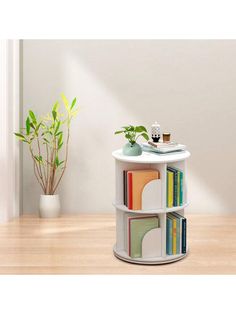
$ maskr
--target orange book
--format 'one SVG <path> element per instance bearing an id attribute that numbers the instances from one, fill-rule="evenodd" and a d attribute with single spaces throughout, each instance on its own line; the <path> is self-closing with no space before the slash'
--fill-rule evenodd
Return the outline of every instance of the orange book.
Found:
<path id="1" fill-rule="evenodd" d="M 132 173 L 132 209 L 134 210 L 138 210 L 142 209 L 142 193 L 144 188 L 146 184 L 153 180 L 159 179 L 160 175 L 158 170 L 149 169 L 147 170 L 137 170 L 129 171 L 129 173 Z"/>

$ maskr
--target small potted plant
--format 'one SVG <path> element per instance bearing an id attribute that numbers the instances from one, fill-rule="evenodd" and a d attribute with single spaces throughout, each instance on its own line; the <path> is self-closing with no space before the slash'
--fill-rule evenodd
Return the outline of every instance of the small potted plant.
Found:
<path id="1" fill-rule="evenodd" d="M 76 107 L 76 97 L 70 104 L 64 94 L 61 95 L 63 101 L 66 113 L 65 115 L 59 112 L 59 102 L 55 103 L 51 111 L 48 115 L 39 119 L 31 109 L 25 123 L 25 128 L 22 128 L 19 133 L 14 133 L 18 139 L 28 145 L 29 153 L 32 158 L 34 173 L 36 178 L 42 189 L 43 193 L 40 197 L 40 217 L 49 218 L 59 217 L 60 213 L 60 204 L 59 195 L 55 193 L 65 172 L 68 159 L 68 153 L 70 134 L 70 127 L 72 118 L 76 116 L 78 111 Z M 64 133 L 64 129 L 66 129 L 66 134 Z"/>
<path id="2" fill-rule="evenodd" d="M 142 150 L 141 146 L 137 143 L 137 139 L 141 136 L 142 137 L 146 140 L 149 140 L 149 136 L 148 136 L 146 128 L 143 126 L 136 126 L 128 125 L 130 126 L 126 126 L 122 127 L 123 130 L 116 131 L 115 134 L 121 134 L 123 133 L 128 141 L 128 143 L 124 145 L 123 150 L 123 154 L 129 156 L 138 156 L 142 154 Z"/>

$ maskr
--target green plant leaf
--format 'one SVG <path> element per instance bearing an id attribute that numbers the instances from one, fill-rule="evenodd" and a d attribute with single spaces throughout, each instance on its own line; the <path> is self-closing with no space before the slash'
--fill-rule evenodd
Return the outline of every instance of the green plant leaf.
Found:
<path id="1" fill-rule="evenodd" d="M 127 129 L 129 127 L 127 126 L 122 126 L 121 128 Z"/>
<path id="2" fill-rule="evenodd" d="M 26 140 L 25 136 L 19 133 L 14 133 L 17 138 L 18 136 L 18 139 L 24 141 L 22 140 Z"/>
<path id="3" fill-rule="evenodd" d="M 63 161 L 60 161 L 58 165 L 59 166 L 64 163 L 64 159 Z"/>
<path id="4" fill-rule="evenodd" d="M 57 155 L 55 158 L 55 164 L 57 168 L 59 164 L 59 159 Z"/>
<path id="5" fill-rule="evenodd" d="M 134 131 L 135 129 L 135 127 L 131 125 L 128 127 L 128 131 Z"/>
<path id="6" fill-rule="evenodd" d="M 54 121 L 56 120 L 57 116 L 57 112 L 53 110 L 52 113 L 52 114 Z"/>
<path id="7" fill-rule="evenodd" d="M 58 150 L 60 150 L 63 145 L 63 140 L 58 146 Z"/>
<path id="8" fill-rule="evenodd" d="M 74 98 L 71 105 L 70 110 L 72 110 L 76 103 L 76 98 Z"/>
<path id="9" fill-rule="evenodd" d="M 117 131 L 113 134 L 117 135 L 115 134 L 120 134 L 126 132 L 124 131 Z"/>
<path id="10" fill-rule="evenodd" d="M 41 121 L 36 127 L 35 130 L 35 132 L 38 136 L 38 131 L 42 123 Z"/>
<path id="11" fill-rule="evenodd" d="M 29 110 L 29 115 L 33 123 L 33 124 L 37 124 L 36 116 L 35 115 L 33 111 L 31 110 Z"/>
<path id="12" fill-rule="evenodd" d="M 30 125 L 35 131 L 35 127 L 33 123 L 30 123 Z"/>
<path id="13" fill-rule="evenodd" d="M 50 142 L 45 138 L 43 138 L 44 141 L 49 144 Z"/>
<path id="14" fill-rule="evenodd" d="M 26 122 L 26 134 L 29 135 L 30 133 L 30 119 L 31 118 L 27 117 Z"/>
<path id="15" fill-rule="evenodd" d="M 56 111 L 57 113 L 59 106 L 58 100 L 54 105 L 52 109 L 52 111 Z"/>
<path id="16" fill-rule="evenodd" d="M 66 109 L 67 109 L 68 112 L 69 110 L 69 103 L 66 97 L 62 92 L 61 95 L 61 96 Z"/>
<path id="17" fill-rule="evenodd" d="M 61 122 L 62 121 L 58 121 L 57 124 L 54 134 L 56 134 L 58 132 Z"/>
<path id="18" fill-rule="evenodd" d="M 78 107 L 77 109 L 72 112 L 71 113 L 72 116 L 75 117 L 76 117 L 77 113 L 78 115 L 79 109 Z"/>
<path id="19" fill-rule="evenodd" d="M 139 132 L 137 133 L 143 132 L 147 132 L 146 128 L 143 126 L 136 126 L 135 128 L 135 132 Z"/>
<path id="20" fill-rule="evenodd" d="M 132 137 L 129 133 L 126 133 L 125 136 L 128 140 L 129 139 Z"/>
<path id="21" fill-rule="evenodd" d="M 143 133 L 139 135 L 143 136 L 142 137 L 148 141 L 149 139 L 149 137 L 147 133 Z"/>
<path id="22" fill-rule="evenodd" d="M 58 147 L 59 147 L 62 141 L 63 136 L 62 132 L 59 136 L 58 141 Z"/>
<path id="23" fill-rule="evenodd" d="M 59 132 L 54 135 L 57 136 L 58 136 L 64 132 L 60 131 Z"/>
<path id="24" fill-rule="evenodd" d="M 34 155 L 35 160 L 40 163 L 42 163 L 43 159 L 41 155 L 37 156 L 38 155 Z"/>

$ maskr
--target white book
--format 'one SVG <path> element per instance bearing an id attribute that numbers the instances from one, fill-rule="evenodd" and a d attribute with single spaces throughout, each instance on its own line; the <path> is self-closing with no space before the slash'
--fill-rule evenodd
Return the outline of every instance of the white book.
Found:
<path id="1" fill-rule="evenodd" d="M 147 151 L 159 153 L 168 153 L 177 151 L 181 151 L 186 150 L 186 145 L 182 144 L 174 143 L 175 142 L 167 143 L 161 143 L 163 142 L 157 143 L 153 143 L 149 141 L 150 142 L 144 143 L 142 143 L 142 147 L 144 151 Z M 149 144 L 150 143 L 152 144 Z"/>

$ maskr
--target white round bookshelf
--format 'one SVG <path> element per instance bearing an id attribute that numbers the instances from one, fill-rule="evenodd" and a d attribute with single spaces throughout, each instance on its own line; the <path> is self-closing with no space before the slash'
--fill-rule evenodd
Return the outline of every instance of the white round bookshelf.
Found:
<path id="1" fill-rule="evenodd" d="M 180 260 L 185 257 L 187 253 L 174 254 L 168 255 L 166 249 L 166 224 L 167 214 L 175 212 L 183 216 L 185 209 L 189 204 L 187 196 L 187 173 L 186 160 L 191 154 L 187 151 L 171 153 L 160 155 L 155 153 L 143 152 L 141 156 L 126 156 L 122 154 L 122 148 L 113 152 L 112 155 L 115 159 L 116 187 L 116 195 L 113 204 L 116 209 L 116 243 L 113 249 L 114 255 L 119 259 L 129 263 L 155 265 L 169 263 Z M 157 208 L 136 210 L 130 209 L 124 204 L 124 181 L 123 177 L 124 171 L 133 170 L 142 170 L 145 169 L 151 169 L 158 170 L 160 174 L 160 191 L 158 192 L 160 197 L 160 203 Z M 127 227 L 125 224 L 126 215 L 136 215 L 146 217 L 149 215 L 157 215 L 160 222 L 160 229 L 161 237 L 160 252 L 158 256 L 132 258 L 127 251 Z M 181 170 L 183 173 L 183 205 L 179 206 L 167 207 L 166 201 L 167 185 L 167 167 L 174 167 Z"/>

